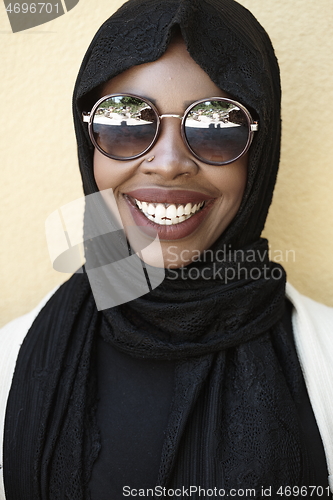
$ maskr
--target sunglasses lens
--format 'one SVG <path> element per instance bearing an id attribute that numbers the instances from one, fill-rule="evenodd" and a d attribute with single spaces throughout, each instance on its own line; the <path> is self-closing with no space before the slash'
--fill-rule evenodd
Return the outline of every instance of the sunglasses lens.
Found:
<path id="1" fill-rule="evenodd" d="M 190 147 L 196 155 L 206 161 L 219 164 L 231 162 L 243 153 L 248 143 L 249 137 L 249 125 L 247 116 L 243 110 L 235 104 L 227 101 L 217 101 L 206 101 L 196 105 L 191 109 L 186 118 L 184 130 L 186 138 Z"/>
<path id="2" fill-rule="evenodd" d="M 139 98 L 128 96 L 113 96 L 102 101 L 94 113 L 92 128 L 93 135 L 96 142 L 103 151 L 110 156 L 119 159 L 131 158 L 144 152 L 151 144 L 156 136 L 157 128 L 157 117 L 155 112 L 151 106 L 146 102 Z"/>

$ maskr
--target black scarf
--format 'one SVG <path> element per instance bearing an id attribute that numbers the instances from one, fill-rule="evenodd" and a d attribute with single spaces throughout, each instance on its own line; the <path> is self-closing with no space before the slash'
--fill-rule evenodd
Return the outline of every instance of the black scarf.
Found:
<path id="1" fill-rule="evenodd" d="M 169 272 L 162 285 L 148 294 L 128 304 L 98 312 L 85 274 L 76 274 L 58 290 L 41 312 L 32 326 L 21 348 L 9 398 L 5 426 L 4 459 L 4 477 L 8 500 L 87 500 L 90 474 L 101 445 L 95 419 L 96 393 L 95 357 L 97 335 L 132 356 L 177 360 L 173 407 L 170 417 L 161 460 L 158 484 L 169 488 L 196 485 L 206 488 L 256 488 L 256 498 L 260 498 L 261 487 L 308 485 L 313 480 L 309 458 L 303 445 L 296 407 L 302 375 L 281 322 L 284 309 L 285 274 L 281 267 L 269 261 L 266 241 L 260 237 L 272 197 L 279 161 L 280 139 L 280 90 L 278 66 L 267 34 L 248 11 L 232 0 L 131 0 L 102 26 L 93 40 L 82 63 L 75 88 L 73 104 L 80 166 L 85 194 L 97 191 L 92 171 L 92 147 L 81 118 L 81 109 L 90 109 L 96 97 L 96 87 L 132 66 L 158 59 L 166 49 L 174 26 L 178 25 L 192 57 L 219 87 L 251 109 L 259 117 L 260 129 L 251 146 L 247 187 L 237 216 L 214 245 L 212 250 L 241 249 L 254 259 L 244 259 L 232 253 L 222 262 L 216 259 L 208 265 L 204 278 L 191 279 L 191 270 L 207 267 L 207 263 L 194 262 L 175 277 L 175 271 Z M 243 268 L 238 278 L 226 284 L 224 280 L 226 268 Z"/>

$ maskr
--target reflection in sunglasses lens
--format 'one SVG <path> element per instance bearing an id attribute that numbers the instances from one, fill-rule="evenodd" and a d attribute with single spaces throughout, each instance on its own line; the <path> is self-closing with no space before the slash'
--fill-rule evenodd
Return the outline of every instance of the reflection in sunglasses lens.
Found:
<path id="1" fill-rule="evenodd" d="M 138 155 L 150 146 L 155 137 L 157 128 L 157 119 L 155 111 L 146 102 L 141 99 L 129 96 L 114 96 L 101 102 L 95 112 L 93 122 L 93 132 L 95 140 L 102 150 L 113 157 L 124 158 L 129 158 Z"/>
<path id="2" fill-rule="evenodd" d="M 243 152 L 247 144 L 249 136 L 249 127 L 247 118 L 243 110 L 234 104 L 224 101 L 205 101 L 193 107 L 188 114 L 185 121 L 185 134 L 188 142 L 194 153 L 206 161 L 215 162 L 227 162 L 235 159 Z"/>

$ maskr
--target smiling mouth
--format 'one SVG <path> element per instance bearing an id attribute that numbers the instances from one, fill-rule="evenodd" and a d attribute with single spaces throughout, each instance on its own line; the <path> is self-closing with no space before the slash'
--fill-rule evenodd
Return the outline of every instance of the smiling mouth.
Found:
<path id="1" fill-rule="evenodd" d="M 178 204 L 162 203 L 155 203 L 143 201 L 133 198 L 136 206 L 143 214 L 148 219 L 158 225 L 177 225 L 189 219 L 205 207 L 205 201 L 197 203 Z"/>
<path id="2" fill-rule="evenodd" d="M 139 188 L 123 194 L 132 217 L 136 226 L 150 237 L 156 238 L 156 233 L 160 240 L 176 240 L 185 238 L 194 233 L 206 218 L 214 205 L 216 198 L 205 193 L 189 190 L 168 189 L 154 188 Z"/>

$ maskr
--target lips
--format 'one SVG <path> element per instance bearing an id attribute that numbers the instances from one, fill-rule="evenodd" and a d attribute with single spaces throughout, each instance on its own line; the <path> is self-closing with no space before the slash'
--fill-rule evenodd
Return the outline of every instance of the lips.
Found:
<path id="1" fill-rule="evenodd" d="M 130 197 L 143 201 L 154 203 L 184 204 L 191 203 L 199 203 L 203 201 L 213 200 L 212 196 L 205 194 L 194 191 L 180 190 L 173 190 L 150 188 L 142 188 L 126 193 Z"/>
<path id="2" fill-rule="evenodd" d="M 181 239 L 191 234 L 201 223 L 207 215 L 213 205 L 214 198 L 202 193 L 193 191 L 177 190 L 155 189 L 139 189 L 123 194 L 128 205 L 136 225 L 141 227 L 144 232 L 155 238 L 156 232 L 161 240 L 172 240 Z"/>

